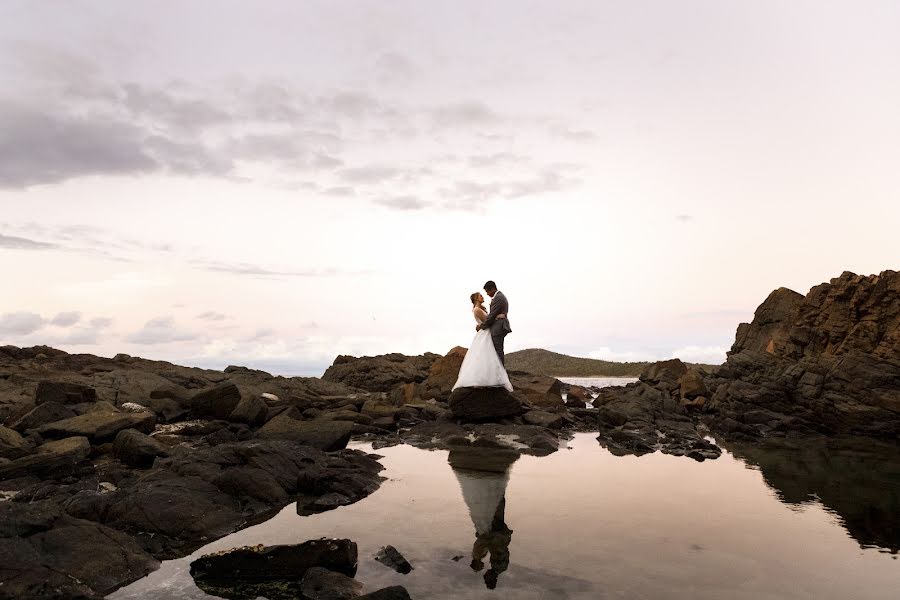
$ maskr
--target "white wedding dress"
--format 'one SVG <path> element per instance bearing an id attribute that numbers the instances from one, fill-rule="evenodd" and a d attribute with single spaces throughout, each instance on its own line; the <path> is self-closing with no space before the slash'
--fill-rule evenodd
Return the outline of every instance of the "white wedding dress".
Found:
<path id="1" fill-rule="evenodd" d="M 508 391 L 513 391 L 508 375 L 498 356 L 493 344 L 490 331 L 486 329 L 478 331 L 462 363 L 457 381 L 453 389 L 464 387 L 505 387 Z M 476 306 L 473 310 L 473 314 L 477 323 L 481 325 L 486 317 L 486 313 Z"/>

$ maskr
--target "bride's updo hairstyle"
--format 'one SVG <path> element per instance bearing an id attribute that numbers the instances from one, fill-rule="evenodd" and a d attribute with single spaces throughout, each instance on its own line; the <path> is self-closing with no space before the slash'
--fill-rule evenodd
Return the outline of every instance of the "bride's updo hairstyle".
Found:
<path id="1" fill-rule="evenodd" d="M 470 297 L 471 303 L 472 301 L 473 306 L 477 304 L 479 293 L 480 292 L 476 292 L 470 295 Z"/>

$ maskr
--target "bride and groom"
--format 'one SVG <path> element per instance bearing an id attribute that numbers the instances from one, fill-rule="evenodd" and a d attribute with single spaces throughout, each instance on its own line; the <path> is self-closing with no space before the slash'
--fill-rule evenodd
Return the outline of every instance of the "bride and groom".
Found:
<path id="1" fill-rule="evenodd" d="M 457 381 L 453 389 L 468 387 L 505 387 L 508 391 L 513 391 L 505 366 L 504 347 L 504 337 L 511 332 L 508 317 L 508 302 L 504 294 L 498 290 L 496 285 L 492 280 L 484 283 L 484 290 L 491 298 L 490 311 L 485 310 L 483 297 L 478 291 L 470 296 L 473 307 L 472 311 L 477 323 L 475 337 L 462 363 Z"/>

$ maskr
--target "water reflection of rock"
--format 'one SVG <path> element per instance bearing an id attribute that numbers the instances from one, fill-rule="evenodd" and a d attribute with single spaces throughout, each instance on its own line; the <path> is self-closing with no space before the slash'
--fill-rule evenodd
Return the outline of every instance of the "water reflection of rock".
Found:
<path id="1" fill-rule="evenodd" d="M 511 466 L 519 457 L 518 452 L 498 449 L 462 448 L 450 452 L 448 459 L 459 483 L 475 529 L 476 538 L 472 550 L 471 568 L 476 571 L 484 569 L 485 559 L 489 557 L 490 568 L 483 574 L 486 587 L 495 589 L 500 575 L 507 570 L 510 560 L 509 548 L 513 532 L 505 523 L 506 492 Z"/>
<path id="2" fill-rule="evenodd" d="M 765 481 L 778 495 L 780 500 L 789 504 L 800 504 L 817 501 L 838 515 L 850 535 L 864 547 L 880 547 L 895 554 L 900 552 L 900 446 L 867 438 L 835 437 L 789 439 L 761 445 L 731 443 L 725 446 L 738 457 L 759 468 Z"/>

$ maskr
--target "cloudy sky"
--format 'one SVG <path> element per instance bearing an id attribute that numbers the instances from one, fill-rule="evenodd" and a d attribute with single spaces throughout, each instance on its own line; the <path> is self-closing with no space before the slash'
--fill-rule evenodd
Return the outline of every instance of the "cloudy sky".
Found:
<path id="1" fill-rule="evenodd" d="M 444 352 L 474 335 L 468 295 L 491 277 L 511 300 L 509 350 L 538 346 L 598 358 L 722 360 L 736 329 L 772 289 L 783 285 L 802 292 L 847 270 L 866 274 L 900 266 L 900 6 L 897 2 L 769 1 L 342 2 L 44 2 L 1 0 L 0 10 L 0 344 L 40 344 L 110 356 L 118 352 L 211 367 L 241 363 L 285 374 L 319 374 L 337 354 Z"/>

